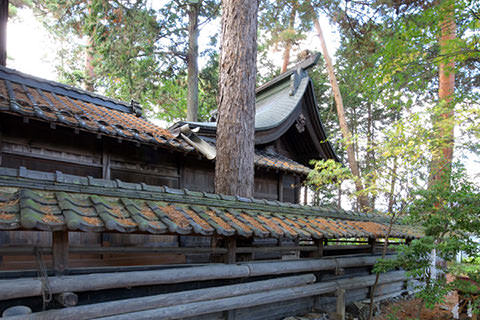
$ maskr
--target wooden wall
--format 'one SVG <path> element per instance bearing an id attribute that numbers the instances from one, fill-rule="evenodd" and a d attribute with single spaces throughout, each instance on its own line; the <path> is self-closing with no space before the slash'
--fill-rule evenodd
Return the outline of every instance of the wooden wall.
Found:
<path id="1" fill-rule="evenodd" d="M 29 169 L 50 172 L 61 171 L 68 174 L 108 179 L 119 179 L 126 182 L 142 182 L 153 185 L 164 185 L 174 188 L 185 188 L 196 191 L 214 192 L 214 163 L 203 159 L 196 155 L 187 155 L 169 150 L 91 134 L 60 126 L 52 127 L 40 121 L 31 120 L 27 123 L 19 117 L 3 114 L 0 118 L 0 166 L 14 168 L 23 166 Z M 94 247 L 99 246 L 184 246 L 189 247 L 210 245 L 210 239 L 199 237 L 186 237 L 142 235 L 98 234 L 71 233 L 70 240 L 72 246 Z M 255 174 L 255 198 L 299 203 L 298 198 L 300 178 L 274 170 L 256 169 Z M 135 261 L 130 262 L 132 255 L 72 255 L 72 266 L 99 266 L 141 264 L 154 264 L 192 262 L 204 262 L 209 256 L 178 256 L 164 257 L 160 255 L 144 254 L 134 256 Z M 0 231 L 0 246 L 24 246 L 51 247 L 51 234 L 42 232 L 14 232 Z M 32 256 L 20 256 L 8 257 L 0 258 L 0 269 L 25 269 L 34 268 L 36 263 Z"/>

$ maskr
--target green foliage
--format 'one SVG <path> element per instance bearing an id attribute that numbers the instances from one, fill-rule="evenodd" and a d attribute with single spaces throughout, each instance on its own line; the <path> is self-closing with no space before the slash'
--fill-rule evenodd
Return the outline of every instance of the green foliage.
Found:
<path id="1" fill-rule="evenodd" d="M 394 259 L 383 259 L 375 266 L 374 271 L 379 273 L 398 268 L 406 270 L 410 276 L 421 281 L 418 297 L 422 299 L 427 307 L 432 308 L 437 303 L 441 303 L 446 293 L 453 289 L 469 293 L 471 297 L 480 294 L 479 258 L 480 254 L 480 242 L 473 240 L 480 237 L 480 189 L 468 180 L 462 167 L 457 165 L 453 169 L 450 183 L 438 183 L 427 189 L 420 189 L 413 194 L 413 200 L 408 207 L 408 223 L 420 225 L 425 229 L 425 237 L 413 240 L 410 245 L 403 245 L 398 248 L 399 255 Z M 450 273 L 458 277 L 454 282 L 447 283 L 444 277 L 432 277 L 432 251 L 447 263 L 441 263 L 436 265 L 438 271 L 444 273 Z M 472 258 L 466 261 L 455 262 L 455 258 L 461 252 Z M 479 301 L 474 299 L 475 306 L 479 306 Z M 459 277 L 467 276 L 471 281 Z M 480 313 L 480 309 L 476 308 L 476 313 Z"/>
<path id="2" fill-rule="evenodd" d="M 131 99 L 139 101 L 149 115 L 168 120 L 176 120 L 186 117 L 186 91 L 184 78 L 186 70 L 188 35 L 188 4 L 176 1 L 166 1 L 153 7 L 149 1 L 141 0 L 114 0 L 110 1 L 96 0 L 83 1 L 75 0 L 36 0 L 36 8 L 47 27 L 62 45 L 58 53 L 59 61 L 57 68 L 60 80 L 69 84 L 78 86 L 91 82 L 96 89 L 112 97 L 127 101 Z M 216 79 L 216 71 L 211 68 L 216 64 L 210 60 L 201 80 L 200 99 L 204 101 L 200 106 L 201 115 L 208 114 L 215 105 L 216 85 L 211 85 Z M 201 4 L 200 17 L 200 25 L 215 19 L 218 14 L 219 2 L 214 0 L 203 0 Z M 215 48 L 217 42 L 213 41 L 201 55 L 212 55 L 211 48 Z M 90 63 L 85 65 L 86 57 L 91 56 Z M 160 106 L 166 100 L 166 106 Z"/>

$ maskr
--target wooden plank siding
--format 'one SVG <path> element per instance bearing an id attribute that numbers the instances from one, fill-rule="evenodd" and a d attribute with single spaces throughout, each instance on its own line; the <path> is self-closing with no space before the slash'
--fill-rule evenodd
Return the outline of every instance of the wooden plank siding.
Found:
<path id="1" fill-rule="evenodd" d="M 100 138 L 96 135 L 60 126 L 53 128 L 47 124 L 34 120 L 27 120 L 3 114 L 0 120 L 0 167 L 18 168 L 22 166 L 28 169 L 49 172 L 61 171 L 66 174 L 108 179 L 117 179 L 127 182 L 143 182 L 150 185 L 165 185 L 172 188 L 185 188 L 194 191 L 214 192 L 214 163 L 201 158 L 195 154 L 184 154 L 160 148 L 107 137 Z M 69 235 L 70 246 L 79 247 L 121 246 L 136 247 L 165 246 L 210 246 L 210 239 L 199 237 L 189 237 L 113 234 L 98 235 L 74 232 Z M 145 253 L 132 256 L 128 254 L 70 254 L 69 267 L 156 264 L 194 262 L 208 262 L 210 254 L 186 255 L 166 255 Z M 255 198 L 291 202 L 298 202 L 295 184 L 299 179 L 291 174 L 275 170 L 257 169 L 255 173 Z M 51 247 L 52 243 L 51 234 L 47 232 L 1 231 L 0 246 L 26 246 Z M 0 269 L 36 269 L 35 256 L 5 256 L 0 259 Z M 51 265 L 51 256 L 45 257 L 47 264 Z"/>

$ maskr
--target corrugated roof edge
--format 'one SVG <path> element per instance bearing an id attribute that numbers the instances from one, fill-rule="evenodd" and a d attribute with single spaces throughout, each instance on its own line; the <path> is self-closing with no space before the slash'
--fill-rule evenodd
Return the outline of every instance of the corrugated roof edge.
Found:
<path id="1" fill-rule="evenodd" d="M 358 221 L 369 221 L 383 223 L 389 223 L 388 217 L 376 214 L 365 214 L 336 209 L 280 202 L 262 199 L 232 197 L 220 194 L 215 194 L 204 192 L 192 192 L 187 189 L 176 189 L 164 186 L 153 186 L 142 183 L 128 183 L 118 180 L 109 180 L 65 174 L 59 171 L 54 173 L 31 170 L 21 166 L 19 169 L 0 167 L 0 186 L 13 187 L 25 187 L 42 190 L 73 192 L 74 193 L 101 194 L 105 196 L 131 198 L 137 198 L 149 200 L 174 201 L 205 206 L 217 206 L 248 210 L 271 211 L 272 206 L 276 207 L 275 211 L 280 213 L 322 217 L 336 219 Z"/>
<path id="2" fill-rule="evenodd" d="M 129 113 L 134 113 L 134 111 L 129 103 L 97 94 L 78 88 L 53 81 L 40 78 L 12 69 L 0 66 L 0 78 L 38 88 L 77 99 L 93 103 L 112 109 Z"/>

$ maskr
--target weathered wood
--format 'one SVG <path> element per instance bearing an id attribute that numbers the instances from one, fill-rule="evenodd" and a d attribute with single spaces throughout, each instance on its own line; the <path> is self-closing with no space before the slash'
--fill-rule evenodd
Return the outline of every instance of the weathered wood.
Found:
<path id="1" fill-rule="evenodd" d="M 68 242 L 68 231 L 56 231 L 52 233 L 52 248 L 53 264 L 53 268 L 56 274 L 62 274 L 68 266 L 69 245 Z"/>
<path id="2" fill-rule="evenodd" d="M 338 288 L 336 292 L 336 319 L 339 320 L 345 320 L 345 290 L 341 288 Z"/>
<path id="3" fill-rule="evenodd" d="M 245 308 L 277 302 L 318 295 L 337 291 L 338 287 L 343 288 L 339 281 L 333 281 L 329 282 L 312 284 L 299 287 L 271 290 L 269 291 L 218 299 L 177 305 L 168 307 L 118 315 L 101 319 L 105 320 L 107 319 L 111 320 L 134 319 L 138 320 L 143 319 L 176 319 L 212 313 L 241 308 Z M 360 282 L 363 286 L 367 277 L 358 277 L 347 279 L 350 284 L 350 288 L 359 287 Z M 374 278 L 370 278 L 370 283 L 373 284 Z"/>
<path id="4" fill-rule="evenodd" d="M 258 292 L 306 285 L 314 282 L 316 277 L 312 274 L 305 275 L 286 277 L 225 286 L 185 291 L 137 298 L 114 301 L 88 305 L 79 306 L 66 309 L 47 311 L 33 314 L 29 319 L 65 319 L 76 320 L 94 318 L 124 313 L 135 312 L 150 309 L 171 306 L 181 304 L 243 295 Z"/>
<path id="5" fill-rule="evenodd" d="M 226 261 L 224 261 L 228 264 L 233 264 L 236 262 L 237 244 L 237 239 L 233 237 L 231 237 L 226 239 L 227 252 L 226 257 Z"/>
<path id="6" fill-rule="evenodd" d="M 69 247 L 69 253 L 94 254 L 112 254 L 116 253 L 121 254 L 127 254 L 162 253 L 179 253 L 183 254 L 194 253 L 199 253 L 226 254 L 228 249 L 222 248 L 199 248 L 177 247 L 100 247 Z M 0 249 L 0 255 L 10 256 L 19 255 L 34 255 L 34 247 L 4 247 Z M 52 254 L 52 249 L 47 247 L 36 248 L 43 254 Z"/>
<path id="7" fill-rule="evenodd" d="M 324 239 L 322 238 L 318 239 L 314 239 L 314 244 L 316 248 L 317 249 L 311 252 L 311 256 L 314 258 L 318 258 L 323 257 L 324 253 Z"/>
<path id="8" fill-rule="evenodd" d="M 373 255 L 375 253 L 376 247 L 377 246 L 376 242 L 376 238 L 371 237 L 368 239 L 368 243 L 370 246 L 370 251 Z"/>
<path id="9" fill-rule="evenodd" d="M 56 295 L 55 296 L 55 300 L 61 305 L 65 307 L 72 307 L 78 304 L 78 297 L 75 293 L 71 292 L 64 292 Z"/>
<path id="10" fill-rule="evenodd" d="M 237 247 L 236 251 L 238 252 L 236 253 L 261 253 L 272 252 L 293 251 L 315 251 L 318 249 L 317 246 L 287 246 L 283 247 L 279 246 L 276 246 L 272 247 Z"/>
<path id="11" fill-rule="evenodd" d="M 102 155 L 102 178 L 105 179 L 110 179 L 111 177 L 111 169 L 110 154 L 103 150 Z"/>
<path id="12" fill-rule="evenodd" d="M 54 277 L 49 278 L 51 293 L 58 293 L 70 291 L 75 292 L 150 285 L 219 279 L 231 279 L 235 278 L 285 274 L 326 270 L 334 270 L 338 268 L 343 268 L 373 265 L 380 256 L 368 256 L 366 257 L 359 257 L 328 259 L 309 259 L 293 261 L 259 262 L 253 262 L 234 265 L 218 264 L 186 268 L 175 268 L 160 270 L 121 272 L 105 274 L 93 274 L 72 276 Z M 40 295 L 42 286 L 40 279 L 28 279 L 0 280 L 0 300 Z"/>

